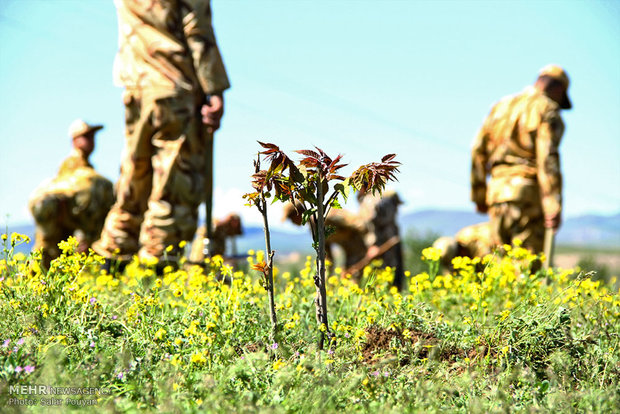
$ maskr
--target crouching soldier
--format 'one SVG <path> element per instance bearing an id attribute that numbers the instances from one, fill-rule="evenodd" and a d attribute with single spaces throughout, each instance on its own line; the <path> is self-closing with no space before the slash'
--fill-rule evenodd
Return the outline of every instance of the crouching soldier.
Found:
<path id="1" fill-rule="evenodd" d="M 456 257 L 482 257 L 493 252 L 492 233 L 490 223 L 486 222 L 468 226 L 462 229 L 453 237 L 441 237 L 434 242 L 433 246 L 441 251 L 441 255 L 440 262 L 444 269 L 452 269 L 452 260 Z"/>
<path id="2" fill-rule="evenodd" d="M 366 228 L 356 215 L 348 211 L 341 209 L 332 209 L 329 213 L 326 219 L 325 224 L 327 228 L 332 228 L 333 230 L 325 241 L 327 258 L 329 261 L 334 262 L 333 246 L 338 245 L 344 251 L 344 269 L 350 269 L 365 259 L 367 252 L 367 247 L 364 239 L 366 234 Z M 301 226 L 302 222 L 302 215 L 291 202 L 285 206 L 284 213 L 284 220 L 288 219 L 296 225 Z M 359 283 L 361 276 L 360 272 L 357 270 L 352 272 L 353 279 Z"/>
<path id="3" fill-rule="evenodd" d="M 113 186 L 111 182 L 96 172 L 88 158 L 95 148 L 95 133 L 104 127 L 100 125 L 90 125 L 79 119 L 70 124 L 69 135 L 72 139 L 72 152 L 62 163 L 57 174 L 54 178 L 43 183 L 34 191 L 29 200 L 29 208 L 36 222 L 35 249 L 42 249 L 42 265 L 47 269 L 52 259 L 60 255 L 58 243 L 74 235 L 78 241 L 78 251 L 86 252 L 94 241 L 98 239 L 106 216 L 114 201 Z"/>

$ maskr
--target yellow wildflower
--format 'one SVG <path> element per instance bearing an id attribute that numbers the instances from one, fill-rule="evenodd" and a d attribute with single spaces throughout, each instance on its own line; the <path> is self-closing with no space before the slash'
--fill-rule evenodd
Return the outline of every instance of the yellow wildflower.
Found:
<path id="1" fill-rule="evenodd" d="M 191 362 L 197 364 L 203 364 L 207 362 L 204 352 L 200 351 L 193 354 L 192 354 L 191 358 Z"/>
<path id="2" fill-rule="evenodd" d="M 429 261 L 439 261 L 439 260 L 441 256 L 441 250 L 437 248 L 432 247 L 428 247 L 422 250 L 422 260 Z"/>
<path id="3" fill-rule="evenodd" d="M 281 359 L 277 359 L 273 364 L 272 368 L 273 368 L 274 371 L 277 371 L 282 368 L 285 364 Z"/>
<path id="4" fill-rule="evenodd" d="M 170 363 L 174 366 L 180 366 L 182 363 L 181 358 L 180 360 L 179 354 L 174 354 L 170 360 Z"/>

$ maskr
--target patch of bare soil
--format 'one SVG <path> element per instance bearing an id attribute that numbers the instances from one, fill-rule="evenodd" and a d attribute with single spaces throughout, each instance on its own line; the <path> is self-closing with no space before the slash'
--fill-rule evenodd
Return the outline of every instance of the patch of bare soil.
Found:
<path id="1" fill-rule="evenodd" d="M 235 348 L 235 352 L 240 356 L 244 354 L 245 353 L 253 353 L 258 352 L 262 350 L 267 350 L 266 345 L 261 342 L 251 342 L 245 344 L 236 346 Z"/>
<path id="2" fill-rule="evenodd" d="M 432 334 L 420 331 L 413 328 L 409 329 L 409 333 L 406 337 L 401 330 L 388 329 L 375 325 L 366 328 L 366 340 L 362 348 L 363 362 L 367 364 L 371 364 L 377 362 L 378 358 L 385 358 L 394 357 L 394 347 L 398 347 L 404 351 L 400 354 L 399 364 L 403 366 L 411 363 L 412 358 L 422 359 L 431 357 L 440 360 L 455 361 L 457 357 L 464 357 L 468 354 L 463 350 L 448 346 L 444 346 L 437 337 Z"/>

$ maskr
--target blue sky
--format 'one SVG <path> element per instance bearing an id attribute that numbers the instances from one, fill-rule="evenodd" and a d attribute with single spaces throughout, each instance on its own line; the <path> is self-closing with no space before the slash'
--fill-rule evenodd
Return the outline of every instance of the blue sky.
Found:
<path id="1" fill-rule="evenodd" d="M 251 1 L 213 0 L 215 30 L 233 87 L 226 95 L 226 112 L 222 128 L 216 135 L 215 216 L 236 210 L 249 222 L 257 221 L 257 215 L 242 205 L 240 195 L 247 191 L 258 139 L 273 142 L 290 151 L 317 145 L 330 154 L 343 153 L 351 167 L 380 159 L 383 154 L 395 152 L 403 164 L 396 189 L 405 201 L 405 211 L 432 208 L 474 210 L 469 200 L 470 144 L 492 104 L 504 95 L 518 92 L 535 80 L 538 69 L 548 63 L 564 65 L 571 79 L 570 95 L 575 109 L 562 112 L 567 127 L 561 148 L 565 185 L 565 215 L 574 216 L 591 212 L 609 214 L 620 211 L 620 1 Z M 1 0 L 0 5 L 0 189 L 0 226 L 31 222 L 27 206 L 28 195 L 41 181 L 53 175 L 71 147 L 66 128 L 75 117 L 104 124 L 92 160 L 99 172 L 113 180 L 117 179 L 124 136 L 121 90 L 112 85 L 112 65 L 117 45 L 115 8 L 110 0 Z"/>

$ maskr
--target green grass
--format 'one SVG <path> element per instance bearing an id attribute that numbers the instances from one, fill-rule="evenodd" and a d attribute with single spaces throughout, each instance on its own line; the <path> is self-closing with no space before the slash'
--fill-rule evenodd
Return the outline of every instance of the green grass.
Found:
<path id="1" fill-rule="evenodd" d="M 275 343 L 269 340 L 270 326 L 265 292 L 256 273 L 236 272 L 215 259 L 206 275 L 198 267 L 156 276 L 150 263 L 132 263 L 121 277 L 98 274 L 98 257 L 75 254 L 71 243 L 63 243 L 64 254 L 47 273 L 37 269 L 37 256 L 13 255 L 14 247 L 21 242 L 17 236 L 6 241 L 0 273 L 0 411 L 50 411 L 40 403 L 28 408 L 7 405 L 10 398 L 27 398 L 10 392 L 11 386 L 36 384 L 71 387 L 101 387 L 107 394 L 62 396 L 63 405 L 54 410 L 65 413 L 67 400 L 91 401 L 99 412 L 157 411 L 162 412 L 373 412 L 388 413 L 417 412 L 619 412 L 620 351 L 620 297 L 617 290 L 580 272 L 532 272 L 533 256 L 516 247 L 505 255 L 474 262 L 460 258 L 453 275 L 435 275 L 432 270 L 408 276 L 409 288 L 400 294 L 390 287 L 391 272 L 367 267 L 361 288 L 336 274 L 329 278 L 329 319 L 338 341 L 325 351 L 316 349 L 319 335 L 314 313 L 313 259 L 294 272 L 276 272 L 276 296 L 279 330 Z M 232 277 L 231 285 L 218 281 L 221 275 Z"/>

